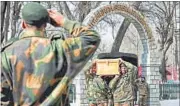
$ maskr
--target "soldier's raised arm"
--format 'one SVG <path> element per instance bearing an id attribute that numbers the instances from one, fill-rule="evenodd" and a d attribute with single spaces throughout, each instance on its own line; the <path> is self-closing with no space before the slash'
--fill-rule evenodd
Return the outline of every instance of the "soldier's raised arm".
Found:
<path id="1" fill-rule="evenodd" d="M 67 60 L 67 64 L 70 66 L 69 69 L 66 74 L 68 76 L 71 78 L 72 78 L 79 72 L 76 70 L 81 70 L 87 61 L 88 60 L 90 59 L 97 48 L 99 44 L 100 40 L 99 34 L 94 30 L 90 29 L 86 26 L 84 26 L 80 23 L 76 21 L 72 21 L 62 16 L 60 13 L 50 10 L 49 13 L 50 17 L 58 24 L 55 26 L 60 26 L 68 30 L 71 35 L 72 36 L 66 39 L 62 42 L 62 47 Z"/>
<path id="2" fill-rule="evenodd" d="M 47 97 L 45 101 L 41 104 L 41 106 L 53 104 L 56 100 L 64 91 L 67 87 L 69 83 L 81 70 L 87 62 L 92 56 L 97 48 L 100 42 L 100 38 L 98 33 L 95 31 L 88 28 L 90 27 L 84 26 L 78 22 L 69 20 L 69 19 L 63 17 L 60 13 L 50 10 L 49 13 L 50 18 L 56 23 L 55 26 L 60 26 L 64 28 L 70 32 L 71 37 L 67 38 L 63 41 L 55 41 L 54 43 L 62 48 L 63 54 L 65 57 L 67 64 L 67 70 L 61 81 L 53 91 L 50 96 Z"/>

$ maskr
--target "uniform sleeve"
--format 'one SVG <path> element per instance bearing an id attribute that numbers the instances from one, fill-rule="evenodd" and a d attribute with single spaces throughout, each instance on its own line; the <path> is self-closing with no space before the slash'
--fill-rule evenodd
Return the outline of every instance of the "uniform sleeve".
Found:
<path id="1" fill-rule="evenodd" d="M 139 79 L 136 79 L 135 82 L 135 84 L 138 88 L 139 84 Z"/>
<path id="2" fill-rule="evenodd" d="M 109 88 L 113 91 L 114 91 L 118 81 L 120 78 L 120 76 L 116 76 L 110 81 L 109 86 Z"/>
<path id="3" fill-rule="evenodd" d="M 85 66 L 83 70 L 84 72 L 86 82 L 85 87 L 88 89 L 90 86 L 93 80 L 93 76 L 90 72 L 90 70 L 92 66 L 92 63 L 91 65 L 89 64 Z"/>
<path id="4" fill-rule="evenodd" d="M 12 95 L 12 89 L 10 77 L 9 67 L 8 66 L 7 61 L 4 55 L 1 54 L 1 85 L 0 83 L 1 87 L 0 89 L 1 93 L 0 95 L 1 101 L 1 105 L 12 105 L 13 101 L 12 100 L 13 96 Z"/>
<path id="5" fill-rule="evenodd" d="M 137 68 L 138 67 L 134 66 L 132 72 L 132 80 L 135 85 L 136 78 L 137 80 L 138 78 L 138 73 Z"/>
<path id="6" fill-rule="evenodd" d="M 85 66 L 83 70 L 84 70 L 84 74 L 86 78 L 85 78 L 88 83 L 89 79 L 93 79 L 93 76 L 90 72 L 90 70 L 92 66 L 92 63 L 91 65 L 87 64 L 89 65 Z"/>
<path id="7" fill-rule="evenodd" d="M 81 70 L 87 61 L 91 58 L 98 46 L 100 42 L 100 38 L 98 33 L 96 31 L 92 30 L 85 26 L 84 26 L 77 22 L 68 20 L 69 19 L 65 19 L 65 24 L 64 28 L 67 29 L 72 36 L 72 37 L 65 39 L 62 45 L 63 49 L 64 49 L 64 53 L 66 57 L 67 62 L 69 67 L 69 70 L 67 70 L 67 74 L 66 75 L 72 78 Z M 74 70 L 75 69 L 77 70 Z"/>
<path id="8" fill-rule="evenodd" d="M 135 91 L 138 91 L 138 86 L 136 82 L 136 80 L 138 79 L 138 75 L 137 71 L 138 73 L 137 68 L 136 66 L 133 66 L 132 71 L 131 81 L 134 87 L 135 93 L 138 93 Z"/>
<path id="9" fill-rule="evenodd" d="M 69 19 L 65 19 L 64 25 L 63 27 L 67 30 L 68 30 L 71 35 L 71 37 L 67 38 L 59 44 L 62 48 L 63 49 L 64 61 L 66 61 L 67 65 L 66 63 L 67 69 L 65 75 L 62 80 L 58 84 L 54 90 L 52 92 L 40 106 L 45 106 L 52 105 L 57 99 L 57 98 L 61 96 L 64 91 L 67 87 L 69 83 L 82 69 L 87 62 L 92 56 L 97 48 L 100 42 L 100 38 L 97 32 L 88 28 L 89 27 L 83 26 L 78 22 L 67 20 Z M 57 45 L 57 42 L 56 43 Z"/>
<path id="10" fill-rule="evenodd" d="M 130 75 L 131 79 L 130 77 L 132 83 L 135 84 L 135 80 L 138 78 L 138 74 L 137 67 L 130 63 L 125 61 L 122 62 L 127 66 L 127 67 L 130 72 L 129 71 Z"/>
<path id="11" fill-rule="evenodd" d="M 129 62 L 123 61 L 123 62 L 127 67 L 131 74 L 131 82 L 132 80 L 134 84 L 135 83 L 135 79 L 136 80 L 138 76 L 137 71 L 137 67 L 130 63 Z"/>
<path id="12" fill-rule="evenodd" d="M 121 61 L 129 68 L 127 69 L 133 69 L 134 67 L 135 66 L 130 63 L 125 61 Z"/>

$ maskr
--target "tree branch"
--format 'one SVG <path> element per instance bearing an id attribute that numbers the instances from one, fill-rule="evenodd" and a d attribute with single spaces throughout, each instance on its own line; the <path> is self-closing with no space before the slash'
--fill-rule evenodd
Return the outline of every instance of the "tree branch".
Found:
<path id="1" fill-rule="evenodd" d="M 63 10 L 63 8 L 60 1 L 56 2 L 58 3 L 59 11 L 62 15 L 64 15 Z"/>
<path id="2" fill-rule="evenodd" d="M 5 39 L 4 41 L 6 42 L 8 38 L 8 31 L 9 25 L 10 13 L 9 15 L 10 11 L 10 1 L 7 2 L 6 14 L 4 27 L 2 35 L 6 38 Z"/>
<path id="3" fill-rule="evenodd" d="M 71 20 L 74 20 L 74 17 L 71 12 L 69 8 L 69 6 L 68 6 L 66 1 L 63 1 L 65 12 L 66 16 Z"/>
<path id="4" fill-rule="evenodd" d="M 3 35 L 4 26 L 3 28 L 4 24 L 4 19 L 7 6 L 7 1 L 1 1 L 1 42 L 3 42 L 4 38 L 4 33 Z"/>
<path id="5" fill-rule="evenodd" d="M 168 11 L 165 1 L 161 1 L 163 2 L 163 6 L 165 7 L 165 11 L 167 12 L 164 13 L 168 12 Z"/>
<path id="6" fill-rule="evenodd" d="M 165 11 L 155 3 L 155 7 L 157 7 L 161 12 L 162 10 L 162 13 L 166 14 L 166 11 Z"/>
<path id="7" fill-rule="evenodd" d="M 94 9 L 98 7 L 101 3 L 101 1 L 97 1 L 97 3 L 93 6 L 91 6 L 91 9 Z"/>

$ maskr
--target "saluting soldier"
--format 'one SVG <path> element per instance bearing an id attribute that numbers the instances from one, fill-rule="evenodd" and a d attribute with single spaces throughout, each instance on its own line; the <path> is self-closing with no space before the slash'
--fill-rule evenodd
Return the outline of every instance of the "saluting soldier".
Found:
<path id="1" fill-rule="evenodd" d="M 19 38 L 10 42 L 3 47 L 1 51 L 1 101 L 1 105 L 20 106 L 30 106 L 34 105 L 49 106 L 67 106 L 65 99 L 66 94 L 65 94 L 69 83 L 84 66 L 89 59 L 90 59 L 97 48 L 100 41 L 100 37 L 96 31 L 92 30 L 78 22 L 69 20 L 56 11 L 46 9 L 38 3 L 32 2 L 25 5 L 22 10 L 22 26 L 24 29 Z M 49 39 L 45 33 L 46 23 L 49 22 L 56 27 L 62 27 L 69 31 L 72 36 L 67 38 L 64 40 L 59 37 Z M 63 34 L 59 34 L 60 37 Z"/>

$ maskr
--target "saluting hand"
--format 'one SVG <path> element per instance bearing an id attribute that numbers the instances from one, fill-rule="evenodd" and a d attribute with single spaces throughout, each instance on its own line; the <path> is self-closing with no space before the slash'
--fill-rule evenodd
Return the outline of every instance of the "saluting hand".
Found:
<path id="1" fill-rule="evenodd" d="M 48 10 L 49 16 L 51 19 L 51 21 L 54 21 L 56 23 L 51 22 L 52 25 L 55 26 L 63 26 L 64 24 L 64 16 L 58 12 L 54 10 Z"/>

